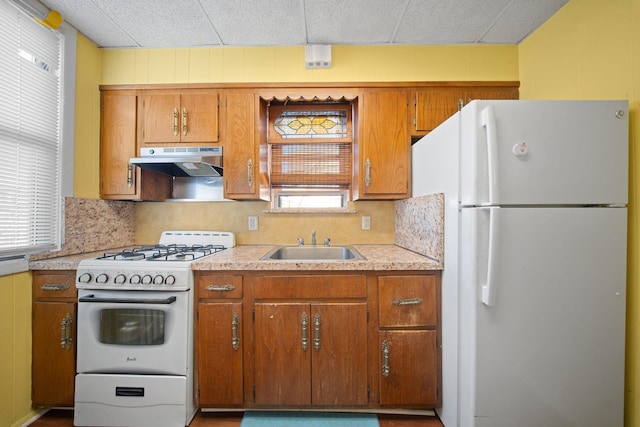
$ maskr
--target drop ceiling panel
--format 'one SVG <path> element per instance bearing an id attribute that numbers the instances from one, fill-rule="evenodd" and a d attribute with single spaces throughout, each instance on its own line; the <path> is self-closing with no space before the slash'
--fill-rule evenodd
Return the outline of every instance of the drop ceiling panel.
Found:
<path id="1" fill-rule="evenodd" d="M 542 1 L 520 0 L 515 0 L 511 6 L 500 17 L 484 36 L 481 41 L 485 43 L 504 43 L 504 40 L 509 39 L 511 43 L 518 44 L 537 28 L 550 18 L 553 14 L 568 2 L 568 0 L 546 0 Z"/>
<path id="2" fill-rule="evenodd" d="M 302 5 L 301 1 L 281 0 L 243 0 L 239 1 L 217 0 L 200 0 L 204 9 L 217 31 L 224 45 L 246 46 L 275 45 L 301 45 L 306 43 Z"/>
<path id="3" fill-rule="evenodd" d="M 406 0 L 397 1 L 379 0 L 351 0 L 347 1 L 335 0 L 306 0 L 305 5 L 305 16 L 307 27 L 307 41 L 311 44 L 381 44 L 391 42 L 396 26 L 404 11 Z"/>
<path id="4" fill-rule="evenodd" d="M 494 0 L 490 2 L 474 0 L 457 0 L 453 1 L 431 0 L 412 0 L 409 4 L 405 15 L 399 27 L 395 42 L 406 44 L 463 44 L 476 42 L 490 27 L 496 18 L 509 4 L 513 0 Z"/>

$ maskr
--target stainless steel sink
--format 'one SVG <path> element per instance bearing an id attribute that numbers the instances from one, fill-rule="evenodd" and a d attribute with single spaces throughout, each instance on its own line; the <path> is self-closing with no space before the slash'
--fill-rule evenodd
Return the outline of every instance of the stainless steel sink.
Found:
<path id="1" fill-rule="evenodd" d="M 271 250 L 259 259 L 264 260 L 320 260 L 331 261 L 354 260 L 362 260 L 366 259 L 352 247 L 348 246 L 280 246 Z"/>

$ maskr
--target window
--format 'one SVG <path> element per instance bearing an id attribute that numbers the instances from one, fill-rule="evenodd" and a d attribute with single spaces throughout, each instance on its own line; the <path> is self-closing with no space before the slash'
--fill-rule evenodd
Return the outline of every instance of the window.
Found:
<path id="1" fill-rule="evenodd" d="M 307 103 L 269 106 L 269 126 L 268 130 L 269 170 L 273 210 L 312 209 L 329 209 L 346 210 L 348 206 L 352 173 L 352 132 L 351 107 L 350 103 L 311 104 Z"/>
<path id="2" fill-rule="evenodd" d="M 56 31 L 43 26 L 8 0 L 0 0 L 0 114 L 0 215 L 0 261 L 0 273 L 7 274 L 7 260 L 20 259 L 26 260 L 25 255 L 59 249 L 62 238 L 62 195 L 71 195 L 73 178 L 72 160 L 75 71 L 75 30 L 67 26 Z"/>

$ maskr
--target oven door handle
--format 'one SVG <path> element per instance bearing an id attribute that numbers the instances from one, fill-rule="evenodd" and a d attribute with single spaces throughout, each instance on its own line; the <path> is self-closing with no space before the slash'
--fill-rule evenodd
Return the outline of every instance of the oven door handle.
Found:
<path id="1" fill-rule="evenodd" d="M 171 296 L 165 299 L 146 299 L 124 298 L 104 298 L 96 297 L 92 294 L 79 298 L 79 302 L 104 303 L 118 303 L 141 304 L 171 304 L 176 302 L 176 296 Z"/>

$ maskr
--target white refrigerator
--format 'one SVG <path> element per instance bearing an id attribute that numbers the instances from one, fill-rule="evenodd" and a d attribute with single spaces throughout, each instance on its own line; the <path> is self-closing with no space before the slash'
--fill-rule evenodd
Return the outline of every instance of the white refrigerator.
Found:
<path id="1" fill-rule="evenodd" d="M 442 327 L 443 405 L 437 411 L 446 427 L 623 427 L 628 175 L 628 101 L 508 101 L 474 101 L 412 146 L 413 196 L 445 193 L 444 266 L 442 280 Z"/>

